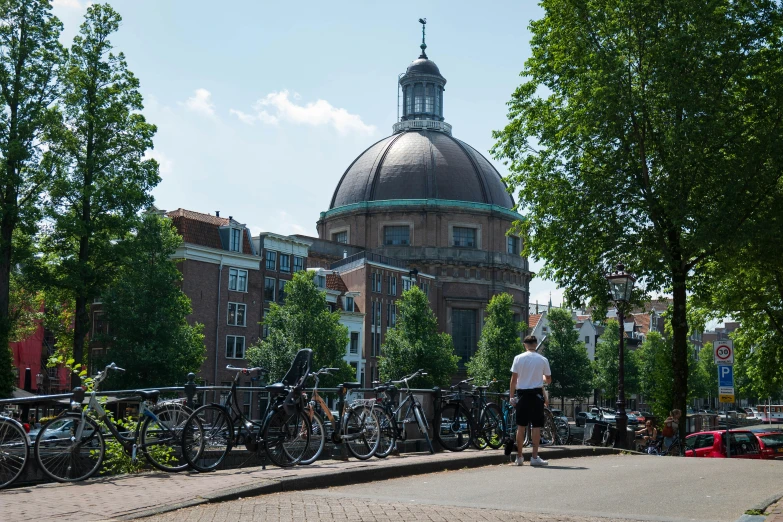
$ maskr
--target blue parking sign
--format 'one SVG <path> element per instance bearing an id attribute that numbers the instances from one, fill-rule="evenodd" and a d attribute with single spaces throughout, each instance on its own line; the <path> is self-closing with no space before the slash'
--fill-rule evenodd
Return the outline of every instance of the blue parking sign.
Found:
<path id="1" fill-rule="evenodd" d="M 719 387 L 734 387 L 733 370 L 733 365 L 718 366 Z"/>

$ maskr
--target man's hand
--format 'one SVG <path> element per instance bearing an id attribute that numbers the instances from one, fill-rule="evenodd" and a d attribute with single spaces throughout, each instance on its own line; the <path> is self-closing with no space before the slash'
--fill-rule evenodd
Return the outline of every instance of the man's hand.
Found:
<path id="1" fill-rule="evenodd" d="M 518 398 L 516 396 L 512 396 L 510 399 L 510 404 L 515 408 L 518 402 Z"/>

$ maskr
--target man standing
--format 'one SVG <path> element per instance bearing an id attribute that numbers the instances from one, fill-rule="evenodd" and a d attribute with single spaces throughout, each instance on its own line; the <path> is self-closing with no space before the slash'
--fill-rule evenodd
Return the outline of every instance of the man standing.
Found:
<path id="1" fill-rule="evenodd" d="M 536 352 L 537 340 L 535 336 L 528 336 L 523 340 L 526 351 L 516 356 L 511 367 L 512 374 L 509 391 L 512 403 L 516 405 L 517 437 L 517 446 L 518 450 L 515 464 L 519 467 L 523 465 L 522 449 L 528 424 L 532 425 L 531 439 L 533 448 L 530 462 L 531 466 L 545 466 L 549 463 L 538 456 L 541 429 L 544 425 L 545 417 L 544 413 L 545 399 L 543 385 L 552 382 L 550 367 L 547 359 Z"/>

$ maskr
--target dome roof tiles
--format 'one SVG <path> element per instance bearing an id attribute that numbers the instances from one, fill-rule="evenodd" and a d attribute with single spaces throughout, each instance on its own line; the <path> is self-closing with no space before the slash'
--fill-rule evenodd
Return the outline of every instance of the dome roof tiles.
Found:
<path id="1" fill-rule="evenodd" d="M 501 177 L 488 160 L 467 144 L 442 132 L 421 130 L 403 132 L 385 138 L 371 146 L 357 158 L 344 174 L 334 193 L 330 208 L 335 208 L 359 202 L 407 199 L 438 199 L 485 203 L 512 209 L 514 204 Z"/>

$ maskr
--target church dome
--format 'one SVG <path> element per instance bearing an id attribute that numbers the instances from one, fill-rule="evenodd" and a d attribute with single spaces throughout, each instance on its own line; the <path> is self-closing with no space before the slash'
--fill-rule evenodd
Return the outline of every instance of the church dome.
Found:
<path id="1" fill-rule="evenodd" d="M 432 61 L 426 58 L 420 57 L 413 61 L 408 67 L 406 71 L 406 75 L 423 74 L 437 76 L 442 76 L 437 65 Z"/>
<path id="2" fill-rule="evenodd" d="M 445 132 L 434 130 L 406 130 L 383 139 L 368 148 L 345 171 L 332 197 L 330 209 L 361 202 L 390 200 L 431 199 L 451 200 L 489 204 L 511 209 L 515 206 L 500 175 L 487 159 L 469 145 Z"/>

